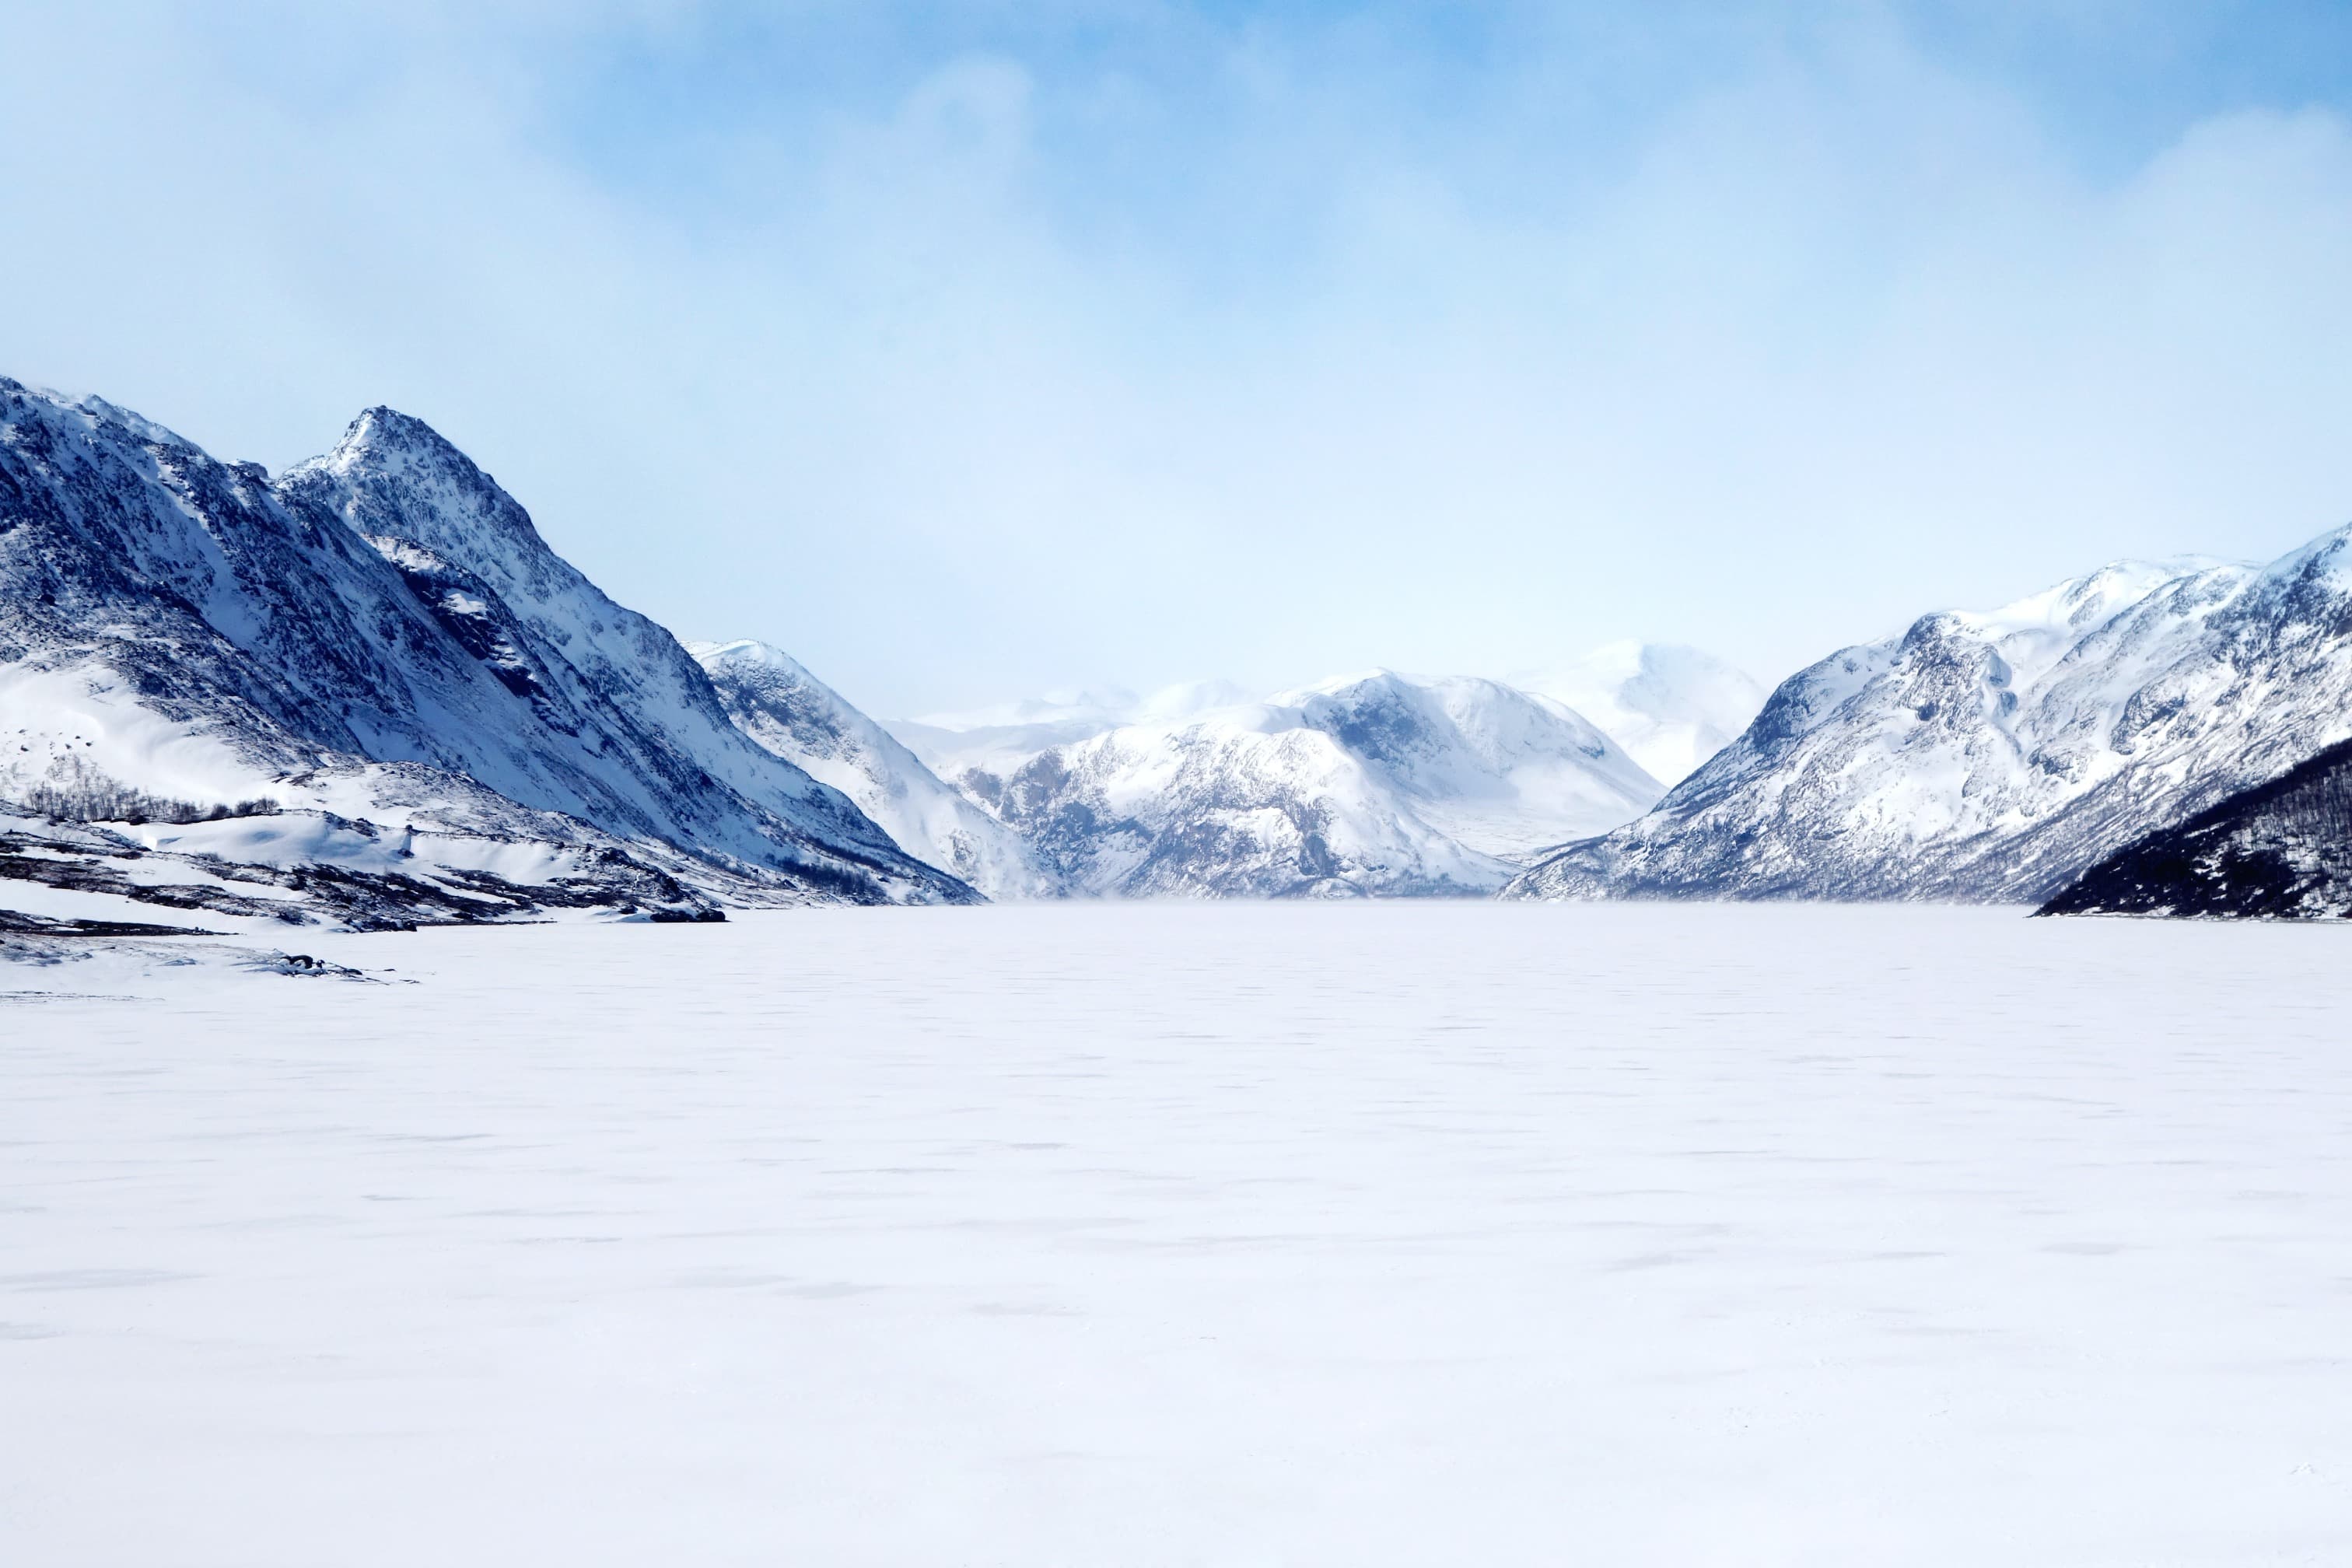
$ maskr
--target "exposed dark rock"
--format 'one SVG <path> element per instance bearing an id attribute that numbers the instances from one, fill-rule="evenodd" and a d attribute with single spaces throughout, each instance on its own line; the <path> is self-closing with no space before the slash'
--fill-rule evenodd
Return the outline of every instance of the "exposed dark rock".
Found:
<path id="1" fill-rule="evenodd" d="M 2101 859 L 2037 911 L 2044 915 L 2120 914 L 2293 919 L 2352 918 L 2352 742 L 2328 748 L 2279 778 L 2228 798 L 2183 823 L 2151 834 Z"/>

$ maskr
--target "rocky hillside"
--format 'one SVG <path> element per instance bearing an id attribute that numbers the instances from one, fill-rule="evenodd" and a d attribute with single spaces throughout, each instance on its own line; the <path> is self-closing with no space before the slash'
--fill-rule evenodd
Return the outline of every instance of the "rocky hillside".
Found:
<path id="1" fill-rule="evenodd" d="M 2041 914 L 2127 914 L 2302 919 L 2352 918 L 2352 742 L 2328 748 L 2278 779 L 2229 797 L 2178 826 L 2142 837 L 2101 860 L 2042 906 Z"/>

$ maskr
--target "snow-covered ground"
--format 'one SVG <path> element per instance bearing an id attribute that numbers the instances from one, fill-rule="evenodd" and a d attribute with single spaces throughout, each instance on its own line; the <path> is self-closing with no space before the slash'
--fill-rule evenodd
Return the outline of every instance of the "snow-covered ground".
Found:
<path id="1" fill-rule="evenodd" d="M 707 927 L 576 925 L 303 940 L 320 957 L 391 973 L 380 985 L 99 961 L 0 973 L 0 1559 L 13 1563 L 1738 1564 L 2337 1563 L 2352 1537 L 2352 952 L 2341 929 L 2026 920 L 2006 910 L 1407 904 L 780 910 Z"/>

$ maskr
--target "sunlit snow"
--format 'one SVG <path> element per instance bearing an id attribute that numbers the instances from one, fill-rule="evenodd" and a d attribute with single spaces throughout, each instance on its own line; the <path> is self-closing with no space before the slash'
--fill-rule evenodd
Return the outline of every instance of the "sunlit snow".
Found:
<path id="1" fill-rule="evenodd" d="M 0 1558 L 29 1563 L 2116 1564 L 2336 1562 L 2352 1537 L 2351 966 L 2337 929 L 2028 920 L 1999 909 L 1404 904 L 1054 906 L 751 913 L 718 928 L 571 925 L 303 941 L 382 984 L 154 967 L 123 957 L 0 971 Z"/>

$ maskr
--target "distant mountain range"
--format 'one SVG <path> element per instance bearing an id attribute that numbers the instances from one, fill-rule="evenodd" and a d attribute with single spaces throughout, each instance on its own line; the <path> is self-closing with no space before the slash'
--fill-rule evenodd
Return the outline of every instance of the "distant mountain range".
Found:
<path id="1" fill-rule="evenodd" d="M 1139 700 L 1122 693 L 1085 693 L 897 722 L 888 728 L 938 773 L 1021 834 L 1061 888 L 1076 892 L 1274 897 L 1487 893 L 1543 849 L 1630 820 L 1659 797 L 1664 783 L 1628 749 L 1635 746 L 1677 778 L 1695 755 L 1744 728 L 1764 694 L 1738 671 L 1693 648 L 1616 645 L 1544 678 L 1584 700 L 1478 678 L 1423 678 L 1379 669 L 1258 698 L 1227 682 L 1191 682 Z"/>
<path id="2" fill-rule="evenodd" d="M 1929 614 L 1896 637 L 1841 650 L 1782 683 L 1747 731 L 1636 822 L 1551 856 L 1514 880 L 1506 896 L 1563 899 L 1639 897 L 1908 899 L 2034 902 L 2051 899 L 2106 855 L 2278 775 L 2352 734 L 2352 529 L 2338 530 L 2263 568 L 2196 563 L 2115 565 L 1992 612 Z"/>
<path id="3" fill-rule="evenodd" d="M 743 643 L 694 645 L 730 710 L 753 737 L 850 795 L 910 849 L 952 868 L 993 896 L 1078 895 L 1247 897 L 1469 896 L 1491 893 L 1538 849 L 1627 821 L 1656 799 L 1663 788 L 1606 733 L 1559 701 L 1485 679 L 1423 679 L 1379 670 L 1255 700 L 1230 683 L 1199 681 L 1139 700 L 1121 693 L 1076 695 L 877 727 L 774 649 Z M 1665 650 L 1688 668 L 1723 668 L 1687 650 Z"/>
<path id="4" fill-rule="evenodd" d="M 1493 892 L 1532 849 L 1631 818 L 1656 798 L 1660 786 L 1605 734 L 1560 704 L 1482 679 L 1422 680 L 1381 670 L 1242 703 L 1215 689 L 1180 689 L 1123 713 L 1098 707 L 1044 710 L 959 731 L 937 721 L 898 731 L 960 788 L 1021 835 L 1062 889 L 1089 894 L 1246 896 L 1470 895 Z"/>
<path id="5" fill-rule="evenodd" d="M 1696 649 L 1624 643 L 1506 682 L 1371 671 L 1264 696 L 1216 682 L 877 723 L 780 649 L 750 640 L 691 645 L 614 602 L 547 547 L 522 507 L 429 426 L 384 407 L 363 412 L 331 452 L 278 475 L 215 459 L 163 426 L 96 398 L 68 400 L 0 378 L 0 906 L 14 930 L 128 928 L 173 919 L 379 926 L 588 913 L 660 920 L 718 918 L 728 904 L 950 901 L 1068 896 L 1925 899 L 2041 903 L 2054 912 L 2347 913 L 2343 743 L 2352 740 L 2352 528 L 2263 566 L 2119 563 L 1991 612 L 1937 612 L 1885 640 L 1839 650 L 1770 692 Z"/>

